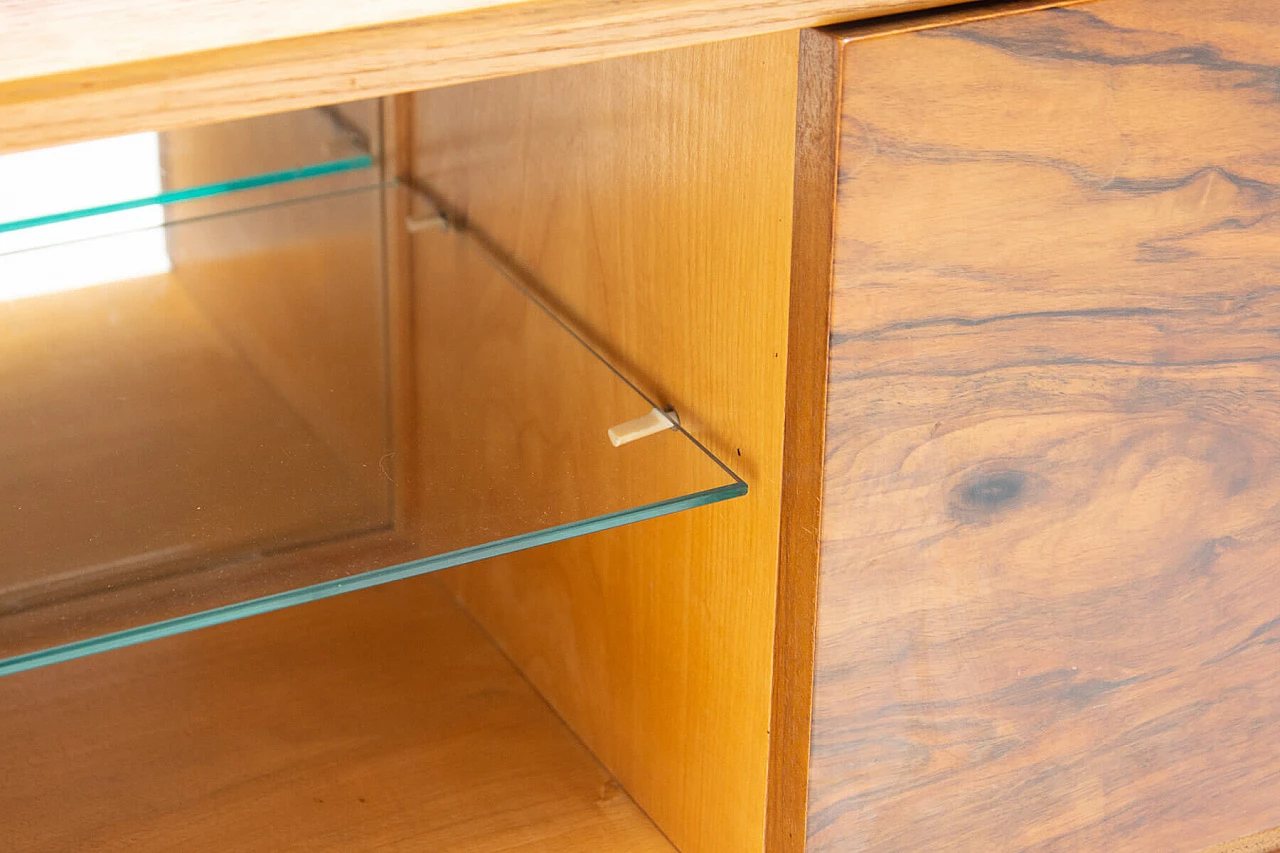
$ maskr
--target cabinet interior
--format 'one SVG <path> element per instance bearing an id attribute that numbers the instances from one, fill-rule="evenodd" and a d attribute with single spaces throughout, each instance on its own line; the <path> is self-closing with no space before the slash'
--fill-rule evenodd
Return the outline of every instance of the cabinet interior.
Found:
<path id="1" fill-rule="evenodd" d="M 0 422 L 6 430 L 0 524 L 16 533 L 0 573 L 0 729 L 27 746 L 0 760 L 0 804 L 27 850 L 57 850 L 90 840 L 150 849 L 372 849 L 402 843 L 440 850 L 759 849 L 763 831 L 785 350 L 796 38 L 791 33 L 158 134 L 159 185 L 144 193 L 108 189 L 75 205 L 21 211 L 0 222 L 0 291 L 37 277 L 68 253 L 158 251 L 154 272 L 21 294 L 0 303 Z M 678 411 L 679 426 L 619 448 L 605 440 L 608 428 L 654 409 Z M 749 119 L 756 129 L 726 145 L 727 134 Z M 704 117 L 686 113 L 697 103 L 719 104 Z M 752 62 L 749 75 L 716 72 Z M 137 218 L 162 205 L 160 222 Z"/>

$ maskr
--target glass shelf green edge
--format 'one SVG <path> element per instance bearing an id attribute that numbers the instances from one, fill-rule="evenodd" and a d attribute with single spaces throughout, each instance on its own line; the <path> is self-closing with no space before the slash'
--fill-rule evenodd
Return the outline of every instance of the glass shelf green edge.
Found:
<path id="1" fill-rule="evenodd" d="M 744 496 L 748 493 L 748 485 L 732 473 L 736 482 L 655 503 L 464 548 L 438 555 L 258 598 L 0 660 L 0 677 L 184 633 L 425 574 L 670 514 Z"/>
<path id="2" fill-rule="evenodd" d="M 213 197 L 236 192 L 299 181 L 373 167 L 375 160 L 371 155 L 366 154 L 323 163 L 266 173 L 215 183 L 161 193 L 157 195 L 7 222 L 0 222 L 0 234 L 155 205 L 172 204 Z"/>

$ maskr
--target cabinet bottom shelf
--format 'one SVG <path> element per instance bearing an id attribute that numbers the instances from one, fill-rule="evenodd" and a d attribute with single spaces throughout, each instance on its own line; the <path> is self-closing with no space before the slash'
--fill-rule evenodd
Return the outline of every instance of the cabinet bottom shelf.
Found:
<path id="1" fill-rule="evenodd" d="M 102 850 L 277 850 L 600 851 L 672 851 L 665 838 L 434 578 L 419 578 L 5 678 L 0 686 L 0 728 L 6 742 L 24 746 L 0 752 L 0 807 L 8 843 L 23 851 Z"/>

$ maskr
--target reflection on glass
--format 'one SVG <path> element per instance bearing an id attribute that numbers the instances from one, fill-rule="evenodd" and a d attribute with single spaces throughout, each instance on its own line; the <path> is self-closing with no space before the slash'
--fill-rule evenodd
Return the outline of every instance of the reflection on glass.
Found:
<path id="1" fill-rule="evenodd" d="M 0 302 L 170 271 L 170 263 L 162 231 L 155 228 L 164 223 L 164 208 L 156 204 L 101 216 L 72 219 L 37 228 L 0 229 L 0 256 L 52 243 L 68 243 L 57 255 L 39 257 L 28 255 L 7 261 L 0 282 Z M 159 134 L 146 133 L 0 156 L 0 223 L 13 223 L 54 216 L 61 212 L 110 204 L 122 198 L 148 198 L 162 191 Z M 136 232 L 127 238 L 113 241 L 78 242 L 97 235 L 128 231 Z"/>
<path id="2" fill-rule="evenodd" d="M 355 103 L 265 116 L 208 126 L 112 138 L 0 156 L 0 254 L 157 226 L 173 219 L 162 207 L 180 205 L 187 212 L 237 209 L 261 201 L 305 196 L 340 188 L 367 185 L 376 181 L 375 152 L 379 143 L 376 102 Z M 67 266 L 80 265 L 95 282 L 106 281 L 107 269 L 93 274 L 69 252 Z M 122 265 L 117 279 L 129 276 L 129 267 Z"/>
<path id="3" fill-rule="evenodd" d="M 378 194 L 350 192 L 73 243 L 0 256 L 0 280 L 29 295 L 42 291 L 39 271 L 58 264 L 69 247 L 80 257 L 111 257 L 136 244 L 140 235 L 152 238 L 172 261 L 168 270 L 70 291 L 29 296 L 0 305 L 0 486 L 0 528 L 8 532 L 0 557 L 0 616 L 32 612 L 138 584 L 388 526 L 390 491 L 377 466 L 388 451 L 387 371 Z"/>

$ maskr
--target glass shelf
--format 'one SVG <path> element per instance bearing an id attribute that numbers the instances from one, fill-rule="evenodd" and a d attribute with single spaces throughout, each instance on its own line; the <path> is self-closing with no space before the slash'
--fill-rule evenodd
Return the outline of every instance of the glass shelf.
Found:
<path id="1" fill-rule="evenodd" d="M 745 495 L 746 485 L 678 425 L 616 448 L 607 431 L 656 407 L 588 345 L 589 336 L 565 322 L 468 235 L 446 227 L 413 234 L 413 287 L 390 275 L 387 223 L 413 203 L 404 187 L 379 183 L 210 212 L 167 206 L 167 224 L 0 254 L 0 528 L 8 532 L 0 556 L 0 675 L 17 672 Z M 152 268 L 73 289 L 43 286 L 40 272 L 71 254 L 88 260 L 143 251 L 158 254 Z"/>
<path id="2" fill-rule="evenodd" d="M 337 107 L 319 108 L 161 133 L 146 133 L 0 156 L 0 254 L 161 224 L 175 217 L 162 215 L 162 206 L 205 200 L 204 212 L 255 204 L 251 191 L 275 188 L 274 200 L 378 181 L 373 152 L 379 149 L 376 103 L 358 102 Z"/>

